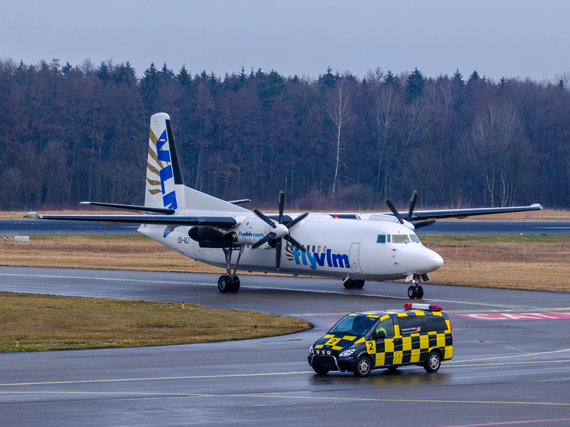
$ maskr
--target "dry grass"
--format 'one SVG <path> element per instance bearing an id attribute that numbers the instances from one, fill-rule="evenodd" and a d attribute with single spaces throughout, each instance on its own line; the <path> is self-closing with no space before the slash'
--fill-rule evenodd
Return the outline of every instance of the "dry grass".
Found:
<path id="1" fill-rule="evenodd" d="M 443 256 L 445 263 L 441 269 L 430 274 L 433 283 L 456 285 L 541 290 L 570 291 L 570 235 L 492 235 L 470 236 L 424 235 L 422 241 Z M 141 235 L 32 235 L 30 243 L 0 242 L 0 265 L 106 269 L 216 273 L 223 274 L 224 270 L 193 261 Z"/>
<path id="2" fill-rule="evenodd" d="M 2 329 L 0 336 L 0 352 L 40 350 L 125 347 L 213 342 L 246 339 L 288 334 L 311 329 L 311 324 L 303 320 L 250 311 L 217 309 L 187 303 L 183 310 L 180 303 L 168 303 L 137 300 L 118 300 L 0 292 L 0 322 Z M 255 331 L 255 324 L 259 325 L 259 332 Z M 19 338 L 19 347 L 15 346 Z"/>
<path id="3" fill-rule="evenodd" d="M 444 266 L 439 270 L 430 274 L 433 283 L 456 285 L 518 289 L 561 291 L 570 291 L 570 235 L 541 235 L 471 236 L 437 236 L 422 236 L 422 240 L 426 245 L 440 254 L 445 260 Z"/>
<path id="4" fill-rule="evenodd" d="M 13 266 L 30 266 L 99 269 L 143 270 L 150 271 L 203 272 L 223 273 L 225 270 L 194 261 L 142 235 L 31 235 L 29 243 L 11 242 L 0 243 L 0 265 Z"/>

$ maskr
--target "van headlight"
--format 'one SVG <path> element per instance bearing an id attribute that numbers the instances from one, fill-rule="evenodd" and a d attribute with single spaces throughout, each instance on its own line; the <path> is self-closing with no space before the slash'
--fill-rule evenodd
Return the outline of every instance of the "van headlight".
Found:
<path id="1" fill-rule="evenodd" d="M 341 352 L 339 356 L 342 357 L 347 357 L 352 355 L 355 351 L 355 349 L 348 349 L 350 350 L 346 350 L 342 352 Z"/>

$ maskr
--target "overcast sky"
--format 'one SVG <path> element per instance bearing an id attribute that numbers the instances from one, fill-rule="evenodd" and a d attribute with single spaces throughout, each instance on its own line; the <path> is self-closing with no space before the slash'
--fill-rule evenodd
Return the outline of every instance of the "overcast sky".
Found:
<path id="1" fill-rule="evenodd" d="M 154 0 L 96 0 L 91 2 L 76 0 L 0 0 L 0 58 L 10 58 L 30 64 L 54 58 L 77 65 L 88 58 L 98 65 L 103 60 L 111 60 L 115 63 L 130 61 L 140 77 L 152 61 L 160 67 L 165 62 L 177 72 L 184 63 L 193 74 L 204 70 L 221 75 L 247 69 L 275 70 L 284 75 L 317 76 L 325 72 L 328 66 L 341 73 L 347 70 L 361 77 L 377 67 L 397 73 L 418 68 L 426 75 L 452 74 L 457 68 L 467 77 L 473 70 L 496 80 L 502 77 L 529 77 L 536 80 L 553 79 L 556 74 L 570 70 L 570 2 L 562 0 L 527 1 L 523 0 L 419 1 L 393 0 L 389 1 L 233 0 Z"/>

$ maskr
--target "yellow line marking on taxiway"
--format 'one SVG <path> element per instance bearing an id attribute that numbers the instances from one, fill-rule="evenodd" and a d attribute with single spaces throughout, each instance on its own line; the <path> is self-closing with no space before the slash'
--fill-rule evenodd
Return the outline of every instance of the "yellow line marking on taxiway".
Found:
<path id="1" fill-rule="evenodd" d="M 113 395 L 144 396 L 164 396 L 207 397 L 213 397 L 217 398 L 224 397 L 253 398 L 257 399 L 261 398 L 274 399 L 291 399 L 333 401 L 364 402 L 378 402 L 425 403 L 440 403 L 447 404 L 458 403 L 462 404 L 507 405 L 515 405 L 570 406 L 570 403 L 546 402 L 496 401 L 480 401 L 458 400 L 431 399 L 427 400 L 419 399 L 391 399 L 369 398 L 334 397 L 318 396 L 301 396 L 279 395 L 249 394 L 211 394 L 189 393 L 171 393 L 149 392 L 86 392 L 76 391 L 62 392 L 40 391 L 14 392 L 0 391 L 0 394 L 30 394 L 95 395 L 109 396 Z"/>

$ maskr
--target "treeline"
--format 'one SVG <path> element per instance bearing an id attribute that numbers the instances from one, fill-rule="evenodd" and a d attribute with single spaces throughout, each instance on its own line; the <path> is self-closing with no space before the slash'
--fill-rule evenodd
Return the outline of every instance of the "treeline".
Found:
<path id="1" fill-rule="evenodd" d="M 139 79 L 130 63 L 95 65 L 88 60 L 76 67 L 56 61 L 28 65 L 5 59 L 0 61 L 0 209 L 19 209 L 73 206 L 83 200 L 139 204 L 143 202 L 149 117 L 160 110 L 170 114 L 186 185 L 225 199 L 252 198 L 257 206 L 276 206 L 279 189 L 286 192 L 289 209 L 386 209 L 383 200 L 389 197 L 403 208 L 413 190 L 419 190 L 419 205 L 434 207 L 500 206 L 538 202 L 550 207 L 570 208 L 570 97 L 564 76 L 553 83 L 503 78 L 497 82 L 478 74 L 426 77 L 418 69 L 398 75 L 377 70 L 362 77 L 328 71 L 316 78 L 283 76 L 275 71 L 242 71 L 221 77 L 205 72 L 194 75 L 183 66 L 178 72 L 152 64 Z"/>

